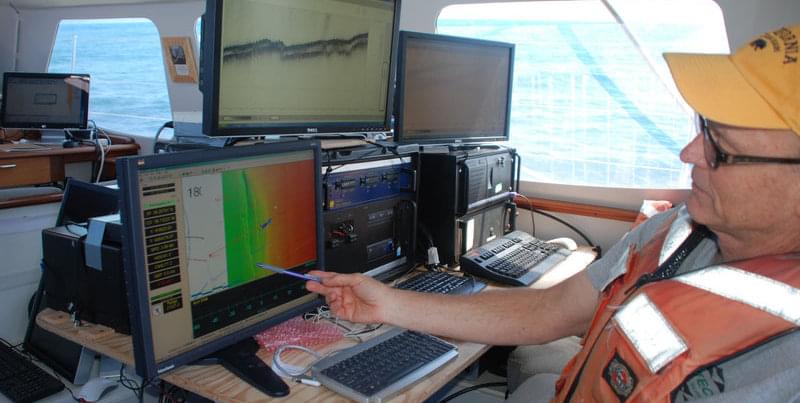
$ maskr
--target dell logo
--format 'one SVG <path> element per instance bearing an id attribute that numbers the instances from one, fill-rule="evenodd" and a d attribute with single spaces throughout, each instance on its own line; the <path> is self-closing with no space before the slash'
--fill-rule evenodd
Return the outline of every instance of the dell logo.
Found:
<path id="1" fill-rule="evenodd" d="M 317 133 L 318 131 L 318 129 L 316 128 L 307 128 L 307 133 Z"/>

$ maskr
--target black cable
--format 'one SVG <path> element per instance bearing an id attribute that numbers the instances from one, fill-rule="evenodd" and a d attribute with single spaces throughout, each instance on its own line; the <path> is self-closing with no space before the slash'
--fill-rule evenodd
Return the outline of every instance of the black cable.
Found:
<path id="1" fill-rule="evenodd" d="M 516 153 L 516 151 L 515 150 L 514 156 L 516 167 L 516 174 L 515 187 L 514 191 L 518 193 L 520 192 L 520 181 L 521 173 L 522 159 L 520 154 Z"/>
<path id="2" fill-rule="evenodd" d="M 544 216 L 552 219 L 566 226 L 583 238 L 592 248 L 596 248 L 596 246 L 584 233 L 579 230 L 574 226 L 559 218 L 555 216 L 538 209 L 536 209 L 531 206 L 531 213 L 535 212 Z"/>
<path id="3" fill-rule="evenodd" d="M 165 128 L 173 128 L 174 130 L 174 122 L 172 121 L 167 121 L 158 129 L 155 135 L 153 143 L 153 154 L 157 154 L 157 147 L 160 135 Z"/>
<path id="4" fill-rule="evenodd" d="M 139 402 L 143 402 L 143 398 L 145 389 L 150 382 L 151 381 L 145 378 L 140 385 L 134 380 L 128 377 L 124 374 L 125 364 L 121 364 L 119 372 L 119 378 L 118 383 L 127 389 L 133 391 L 137 398 Z"/>
<path id="5" fill-rule="evenodd" d="M 374 145 L 375 146 L 381 148 L 384 154 L 388 151 L 398 157 L 401 157 L 398 151 L 395 149 L 368 139 L 364 139 L 364 141 L 368 144 Z"/>
<path id="6" fill-rule="evenodd" d="M 439 401 L 439 403 L 445 403 L 457 397 L 470 392 L 480 389 L 488 387 L 493 387 L 502 386 L 507 387 L 507 382 L 491 382 L 487 383 L 471 386 L 451 394 Z"/>
<path id="7" fill-rule="evenodd" d="M 530 214 L 531 220 L 531 235 L 535 236 L 536 231 L 536 227 L 535 222 L 533 211 L 534 210 L 533 203 L 528 197 L 523 194 L 516 192 L 515 191 L 515 195 L 524 198 L 527 202 L 529 207 L 528 209 Z"/>

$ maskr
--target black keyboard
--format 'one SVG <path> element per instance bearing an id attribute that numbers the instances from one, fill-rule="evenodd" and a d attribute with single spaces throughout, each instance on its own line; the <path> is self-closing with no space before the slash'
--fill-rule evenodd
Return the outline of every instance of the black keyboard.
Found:
<path id="1" fill-rule="evenodd" d="M 394 287 L 396 288 L 421 292 L 462 295 L 471 294 L 479 291 L 485 287 L 485 283 L 478 281 L 471 277 L 465 277 L 443 272 L 438 272 L 429 271 L 422 272 L 410 278 L 397 283 Z"/>
<path id="2" fill-rule="evenodd" d="M 537 280 L 545 273 L 567 257 L 571 253 L 568 249 L 559 244 L 546 243 L 522 231 L 514 231 L 470 251 L 460 257 L 460 266 L 462 271 L 481 277 L 487 278 L 501 283 L 518 286 L 528 286 Z"/>
<path id="3" fill-rule="evenodd" d="M 0 343 L 0 392 L 13 402 L 22 403 L 33 402 L 56 393 L 64 388 L 63 383 L 37 366 L 23 355 L 4 343 Z"/>
<path id="4" fill-rule="evenodd" d="M 321 360 L 312 367 L 312 373 L 325 386 L 344 396 L 360 402 L 380 402 L 391 397 L 440 368 L 458 355 L 457 348 L 453 345 L 433 336 L 417 332 L 395 328 L 358 345 L 337 353 Z"/>

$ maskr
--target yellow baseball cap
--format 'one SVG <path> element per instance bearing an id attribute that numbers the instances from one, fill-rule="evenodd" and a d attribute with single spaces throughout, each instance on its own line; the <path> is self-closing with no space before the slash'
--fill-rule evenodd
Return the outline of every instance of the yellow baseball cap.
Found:
<path id="1" fill-rule="evenodd" d="M 664 56 L 669 66 L 678 89 L 686 101 L 695 111 L 713 121 L 734 126 L 771 129 L 790 129 L 800 136 L 800 50 L 797 45 L 800 38 L 800 24 L 765 33 L 755 38 L 731 55 L 665 53 Z"/>

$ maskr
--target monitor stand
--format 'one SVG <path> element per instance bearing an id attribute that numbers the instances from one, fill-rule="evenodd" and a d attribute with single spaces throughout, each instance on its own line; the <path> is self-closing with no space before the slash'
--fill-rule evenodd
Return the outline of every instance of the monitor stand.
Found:
<path id="1" fill-rule="evenodd" d="M 219 364 L 236 375 L 241 379 L 269 396 L 276 397 L 281 397 L 289 394 L 289 386 L 265 363 L 256 355 L 260 345 L 252 338 L 248 337 L 240 342 L 218 351 L 198 361 L 198 365 L 208 365 Z"/>

